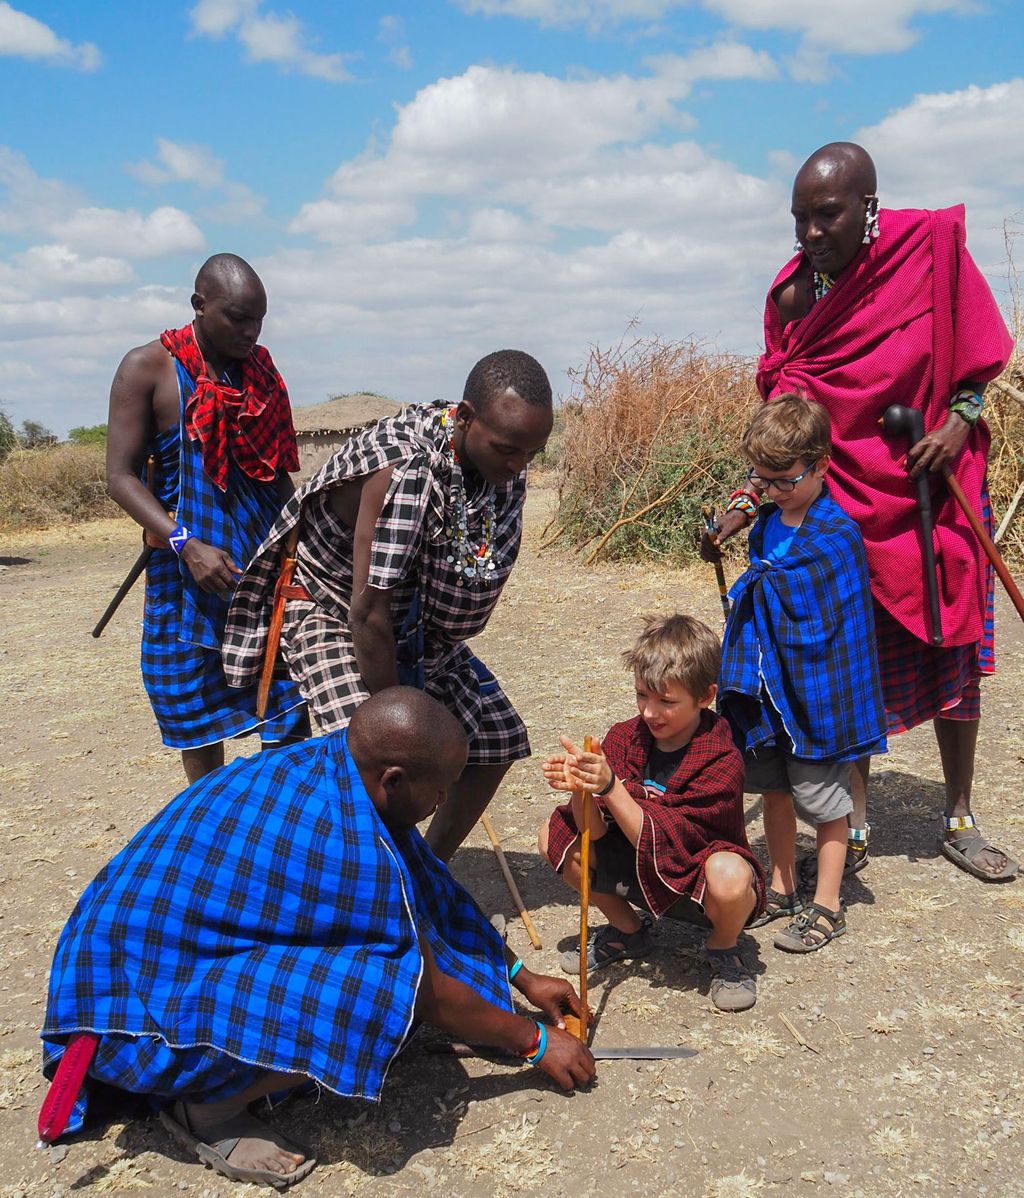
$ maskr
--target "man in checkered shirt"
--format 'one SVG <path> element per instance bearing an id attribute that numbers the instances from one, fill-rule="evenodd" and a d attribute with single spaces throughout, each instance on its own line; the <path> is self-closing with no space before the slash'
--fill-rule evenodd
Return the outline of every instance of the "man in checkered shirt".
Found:
<path id="1" fill-rule="evenodd" d="M 442 860 L 449 860 L 491 800 L 511 762 L 531 753 L 524 724 L 492 674 L 464 643 L 484 629 L 519 553 L 527 464 L 544 447 L 552 426 L 552 392 L 541 364 L 523 351 L 502 350 L 481 359 L 469 374 L 461 402 L 413 406 L 352 438 L 289 502 L 236 588 L 223 642 L 224 671 L 231 686 L 250 686 L 260 673 L 266 649 L 280 547 L 295 526 L 300 529 L 294 585 L 289 588 L 281 645 L 282 657 L 324 733 L 345 727 L 357 707 L 370 695 L 400 681 L 424 688 L 457 716 L 470 738 L 469 764 L 427 832 L 427 842 Z"/>

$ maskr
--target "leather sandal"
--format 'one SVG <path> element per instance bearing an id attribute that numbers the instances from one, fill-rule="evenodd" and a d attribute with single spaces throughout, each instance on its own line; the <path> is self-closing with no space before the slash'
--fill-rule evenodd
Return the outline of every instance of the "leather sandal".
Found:
<path id="1" fill-rule="evenodd" d="M 805 909 L 805 904 L 798 891 L 786 894 L 767 887 L 766 892 L 764 911 L 748 924 L 749 929 L 760 927 L 780 918 L 795 916 Z"/>
<path id="2" fill-rule="evenodd" d="M 796 953 L 808 953 L 817 951 L 846 932 L 846 908 L 842 904 L 838 910 L 832 911 L 818 904 L 812 902 L 807 904 L 805 910 L 796 916 L 790 925 L 774 937 L 774 945 L 781 950 Z"/>

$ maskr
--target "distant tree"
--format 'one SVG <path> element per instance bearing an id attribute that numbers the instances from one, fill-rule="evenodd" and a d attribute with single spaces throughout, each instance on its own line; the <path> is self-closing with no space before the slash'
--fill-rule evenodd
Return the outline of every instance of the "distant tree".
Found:
<path id="1" fill-rule="evenodd" d="M 11 451 L 18 447 L 19 443 L 18 435 L 9 417 L 4 409 L 0 406 L 0 461 L 7 457 Z"/>
<path id="2" fill-rule="evenodd" d="M 68 435 L 68 440 L 77 445 L 105 445 L 107 438 L 107 424 L 103 423 L 92 426 L 81 426 L 70 429 Z"/>
<path id="3" fill-rule="evenodd" d="M 40 448 L 55 444 L 58 439 L 54 433 L 38 421 L 26 420 L 22 423 L 19 439 L 24 448 Z"/>

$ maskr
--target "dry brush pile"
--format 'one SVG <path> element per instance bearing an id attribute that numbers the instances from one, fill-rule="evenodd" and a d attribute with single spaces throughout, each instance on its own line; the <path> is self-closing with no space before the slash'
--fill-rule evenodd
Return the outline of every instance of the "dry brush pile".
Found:
<path id="1" fill-rule="evenodd" d="M 676 564 L 696 557 L 702 526 L 702 506 L 721 504 L 743 475 L 737 442 L 758 401 L 752 360 L 714 351 L 696 340 L 673 343 L 639 338 L 608 352 L 595 347 L 584 367 L 574 375 L 571 397 L 562 408 L 558 458 L 558 512 L 545 531 L 543 548 L 557 543 L 574 548 L 589 565 L 601 558 L 629 561 L 659 559 Z M 997 523 L 1008 515 L 999 543 L 1010 561 L 1024 563 L 1024 378 L 1019 358 L 986 393 L 986 414 L 993 436 L 988 480 Z M 727 549 L 733 554 L 744 553 L 743 538 L 736 538 Z"/>
<path id="2" fill-rule="evenodd" d="M 641 339 L 608 352 L 595 347 L 586 365 L 575 375 L 572 395 L 564 408 L 564 429 L 560 457 L 558 513 L 547 531 L 544 544 L 565 543 L 584 553 L 588 565 L 603 556 L 624 561 L 656 557 L 678 562 L 695 554 L 702 530 L 701 506 L 719 504 L 735 485 L 739 470 L 735 446 L 758 400 L 750 360 L 713 351 L 697 340 L 669 344 L 655 339 Z"/>

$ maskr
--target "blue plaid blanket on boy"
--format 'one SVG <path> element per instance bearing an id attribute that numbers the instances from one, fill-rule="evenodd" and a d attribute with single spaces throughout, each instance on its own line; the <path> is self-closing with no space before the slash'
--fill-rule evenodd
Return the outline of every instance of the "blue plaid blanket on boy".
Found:
<path id="1" fill-rule="evenodd" d="M 166 746 L 179 749 L 197 748 L 257 730 L 266 741 L 278 741 L 297 731 L 305 716 L 300 693 L 291 681 L 275 680 L 271 687 L 267 719 L 262 725 L 255 715 L 256 686 L 241 691 L 226 684 L 219 651 L 230 599 L 200 591 L 187 567 L 170 549 L 156 549 L 148 566 L 142 642 L 143 680 Z M 157 435 L 150 448 L 157 465 L 157 499 L 203 542 L 227 551 L 239 566 L 245 566 L 274 522 L 281 505 L 276 483 L 263 483 L 250 478 L 231 459 L 226 493 L 214 486 L 203 469 L 201 445 L 182 436 L 180 424 Z M 182 410 L 195 385 L 181 364 L 176 362 Z"/>
<path id="2" fill-rule="evenodd" d="M 342 733 L 239 760 L 190 786 L 139 832 L 88 887 L 60 937 L 51 974 L 43 1039 L 45 1072 L 52 1077 L 70 1033 L 86 1030 L 102 1036 L 88 1078 L 158 1099 L 223 1099 L 247 1087 L 265 1070 L 306 1075 L 341 1095 L 377 1100 L 388 1068 L 409 1030 L 423 965 L 417 933 L 426 938 L 442 971 L 468 985 L 502 1010 L 512 1010 L 501 939 L 415 830 L 389 833 L 364 789 Z M 88 1080 L 68 1130 L 82 1126 Z"/>
<path id="3" fill-rule="evenodd" d="M 751 565 L 730 590 L 732 608 L 725 632 L 719 694 L 721 711 L 729 720 L 738 747 L 744 752 L 772 742 L 801 760 L 842 762 L 886 751 L 886 720 L 881 696 L 866 559 L 859 529 L 823 489 L 804 517 L 787 553 L 781 560 L 769 561 L 762 556 L 765 525 L 776 505 L 764 503 L 749 538 Z"/>

